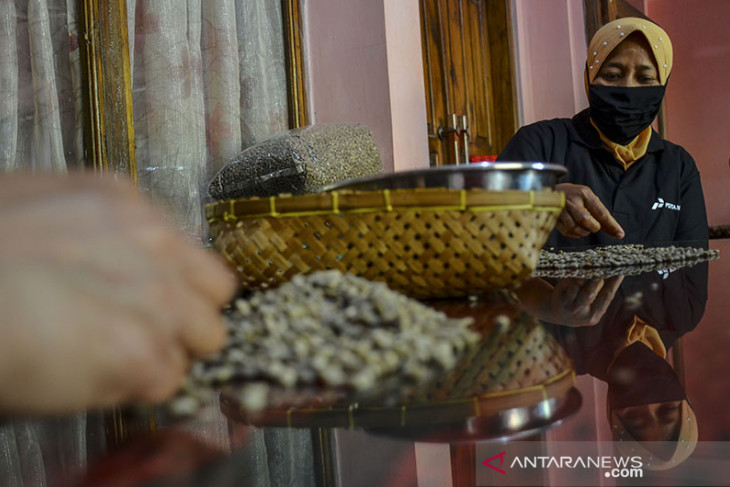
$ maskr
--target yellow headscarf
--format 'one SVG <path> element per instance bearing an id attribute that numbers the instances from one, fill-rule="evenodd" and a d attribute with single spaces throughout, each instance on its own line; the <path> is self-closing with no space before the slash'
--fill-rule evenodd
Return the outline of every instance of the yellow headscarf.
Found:
<path id="1" fill-rule="evenodd" d="M 586 65 L 585 88 L 587 94 L 589 84 L 593 82 L 603 63 L 617 46 L 631 34 L 635 32 L 641 33 L 650 45 L 657 64 L 660 84 L 665 85 L 671 72 L 673 60 L 673 50 L 670 38 L 662 28 L 646 19 L 627 17 L 610 22 L 599 29 L 593 37 L 588 48 Z M 596 127 L 603 143 L 616 157 L 623 164 L 626 169 L 645 154 L 651 137 L 651 126 L 644 130 L 632 141 L 624 146 L 617 144 L 609 139 Z"/>

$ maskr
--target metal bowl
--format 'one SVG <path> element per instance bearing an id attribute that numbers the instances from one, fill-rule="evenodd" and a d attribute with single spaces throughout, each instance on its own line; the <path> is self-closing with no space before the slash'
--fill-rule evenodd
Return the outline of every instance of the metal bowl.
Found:
<path id="1" fill-rule="evenodd" d="M 561 165 L 538 162 L 487 162 L 473 164 L 440 166 L 423 169 L 391 173 L 346 180 L 324 187 L 322 191 L 346 190 L 367 191 L 424 188 L 507 190 L 517 190 L 532 191 L 553 188 L 560 177 L 567 174 L 567 169 Z"/>

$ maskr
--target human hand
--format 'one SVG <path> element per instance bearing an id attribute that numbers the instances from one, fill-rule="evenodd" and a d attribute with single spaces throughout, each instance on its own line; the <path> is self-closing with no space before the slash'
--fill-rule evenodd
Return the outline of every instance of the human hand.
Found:
<path id="1" fill-rule="evenodd" d="M 168 227 L 162 216 L 130 186 L 90 176 L 72 175 L 67 177 L 31 176 L 0 177 L 0 389 L 0 412 L 61 413 L 134 401 L 155 402 L 170 396 L 184 380 L 190 358 L 218 350 L 226 339 L 219 308 L 231 298 L 236 282 L 224 265 L 212 255 L 189 244 Z"/>
<path id="2" fill-rule="evenodd" d="M 539 319 L 560 325 L 576 327 L 593 326 L 599 323 L 613 299 L 625 276 L 617 276 L 605 279 L 588 279 L 568 278 L 562 279 L 554 286 L 539 278 L 532 279 L 523 284 L 516 292 L 520 300 Z"/>
<path id="3" fill-rule="evenodd" d="M 544 304 L 541 314 L 546 321 L 567 326 L 579 327 L 596 325 L 602 318 L 613 299 L 625 276 L 616 276 L 605 279 L 587 279 L 569 278 L 560 280 L 554 287 L 549 299 Z"/>
<path id="4" fill-rule="evenodd" d="M 565 207 L 561 213 L 556 227 L 561 234 L 568 238 L 577 239 L 602 230 L 610 236 L 620 239 L 625 236 L 625 232 L 599 199 L 589 187 L 567 183 L 556 184 L 555 190 L 565 192 L 566 203 Z"/>

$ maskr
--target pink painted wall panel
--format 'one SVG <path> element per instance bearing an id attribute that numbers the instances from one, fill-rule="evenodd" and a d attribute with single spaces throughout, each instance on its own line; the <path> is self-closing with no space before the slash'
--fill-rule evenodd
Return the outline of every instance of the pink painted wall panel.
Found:
<path id="1" fill-rule="evenodd" d="M 585 60 L 585 38 L 583 22 L 583 9 L 581 0 L 513 0 L 513 6 L 516 28 L 520 100 L 520 124 L 524 125 L 541 120 L 562 117 L 571 117 L 586 105 L 582 79 L 582 71 Z"/>
<path id="2" fill-rule="evenodd" d="M 390 100 L 393 135 L 393 157 L 394 169 L 398 171 L 428 167 L 429 163 L 427 129 L 426 99 L 423 72 L 421 30 L 419 4 L 418 0 L 400 0 L 396 1 L 385 1 L 385 13 L 389 82 Z"/>
<path id="3" fill-rule="evenodd" d="M 730 15 L 730 0 L 706 0 L 698 1 L 676 0 L 646 0 L 647 15 L 665 28 L 672 40 L 674 48 L 674 66 L 667 90 L 668 138 L 686 148 L 695 159 L 701 173 L 707 206 L 710 225 L 730 224 L 730 199 L 727 195 L 730 182 L 730 168 L 728 164 L 730 157 L 730 101 L 730 29 L 726 26 Z"/>
<path id="4" fill-rule="evenodd" d="M 646 0 L 647 14 L 666 29 L 674 44 L 674 67 L 667 91 L 668 138 L 686 148 L 694 156 L 701 174 L 710 225 L 730 224 L 730 198 L 727 191 L 730 186 L 730 130 L 730 34 L 726 23 L 730 16 L 730 0 Z M 722 374 L 727 368 L 725 355 L 717 352 L 730 346 L 730 329 L 727 322 L 730 315 L 730 302 L 727 298 L 728 253 L 730 249 L 730 241 L 724 239 L 712 242 L 711 246 L 720 250 L 721 259 L 710 265 L 708 310 L 696 330 L 684 338 L 684 358 L 688 397 L 692 400 L 697 418 L 701 441 L 718 441 L 727 436 L 727 397 L 730 392 L 726 384 L 720 385 L 711 379 L 717 374 Z"/>

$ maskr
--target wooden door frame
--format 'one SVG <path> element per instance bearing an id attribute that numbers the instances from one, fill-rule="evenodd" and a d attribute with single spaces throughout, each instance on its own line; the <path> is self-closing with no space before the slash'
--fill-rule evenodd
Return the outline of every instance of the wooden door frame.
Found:
<path id="1" fill-rule="evenodd" d="M 288 99 L 289 123 L 290 128 L 295 128 L 309 125 L 308 102 L 306 87 L 303 40 L 303 18 L 301 6 L 302 0 L 281 0 L 284 25 Z"/>
<path id="2" fill-rule="evenodd" d="M 132 98 L 132 84 L 129 51 L 127 4 L 126 0 L 79 0 L 81 53 L 84 77 L 85 113 L 86 166 L 97 171 L 129 178 L 137 184 L 137 164 L 135 151 L 134 118 Z M 304 63 L 303 42 L 303 19 L 300 0 L 281 0 L 283 23 L 290 128 L 307 125 L 309 120 Z"/>
<path id="3" fill-rule="evenodd" d="M 137 179 L 132 98 L 132 92 L 126 0 L 80 0 L 79 10 L 81 31 L 78 38 L 82 41 L 81 55 L 84 74 L 85 108 L 86 119 L 85 130 L 87 165 L 100 172 L 109 172 L 127 177 L 136 183 Z"/>

